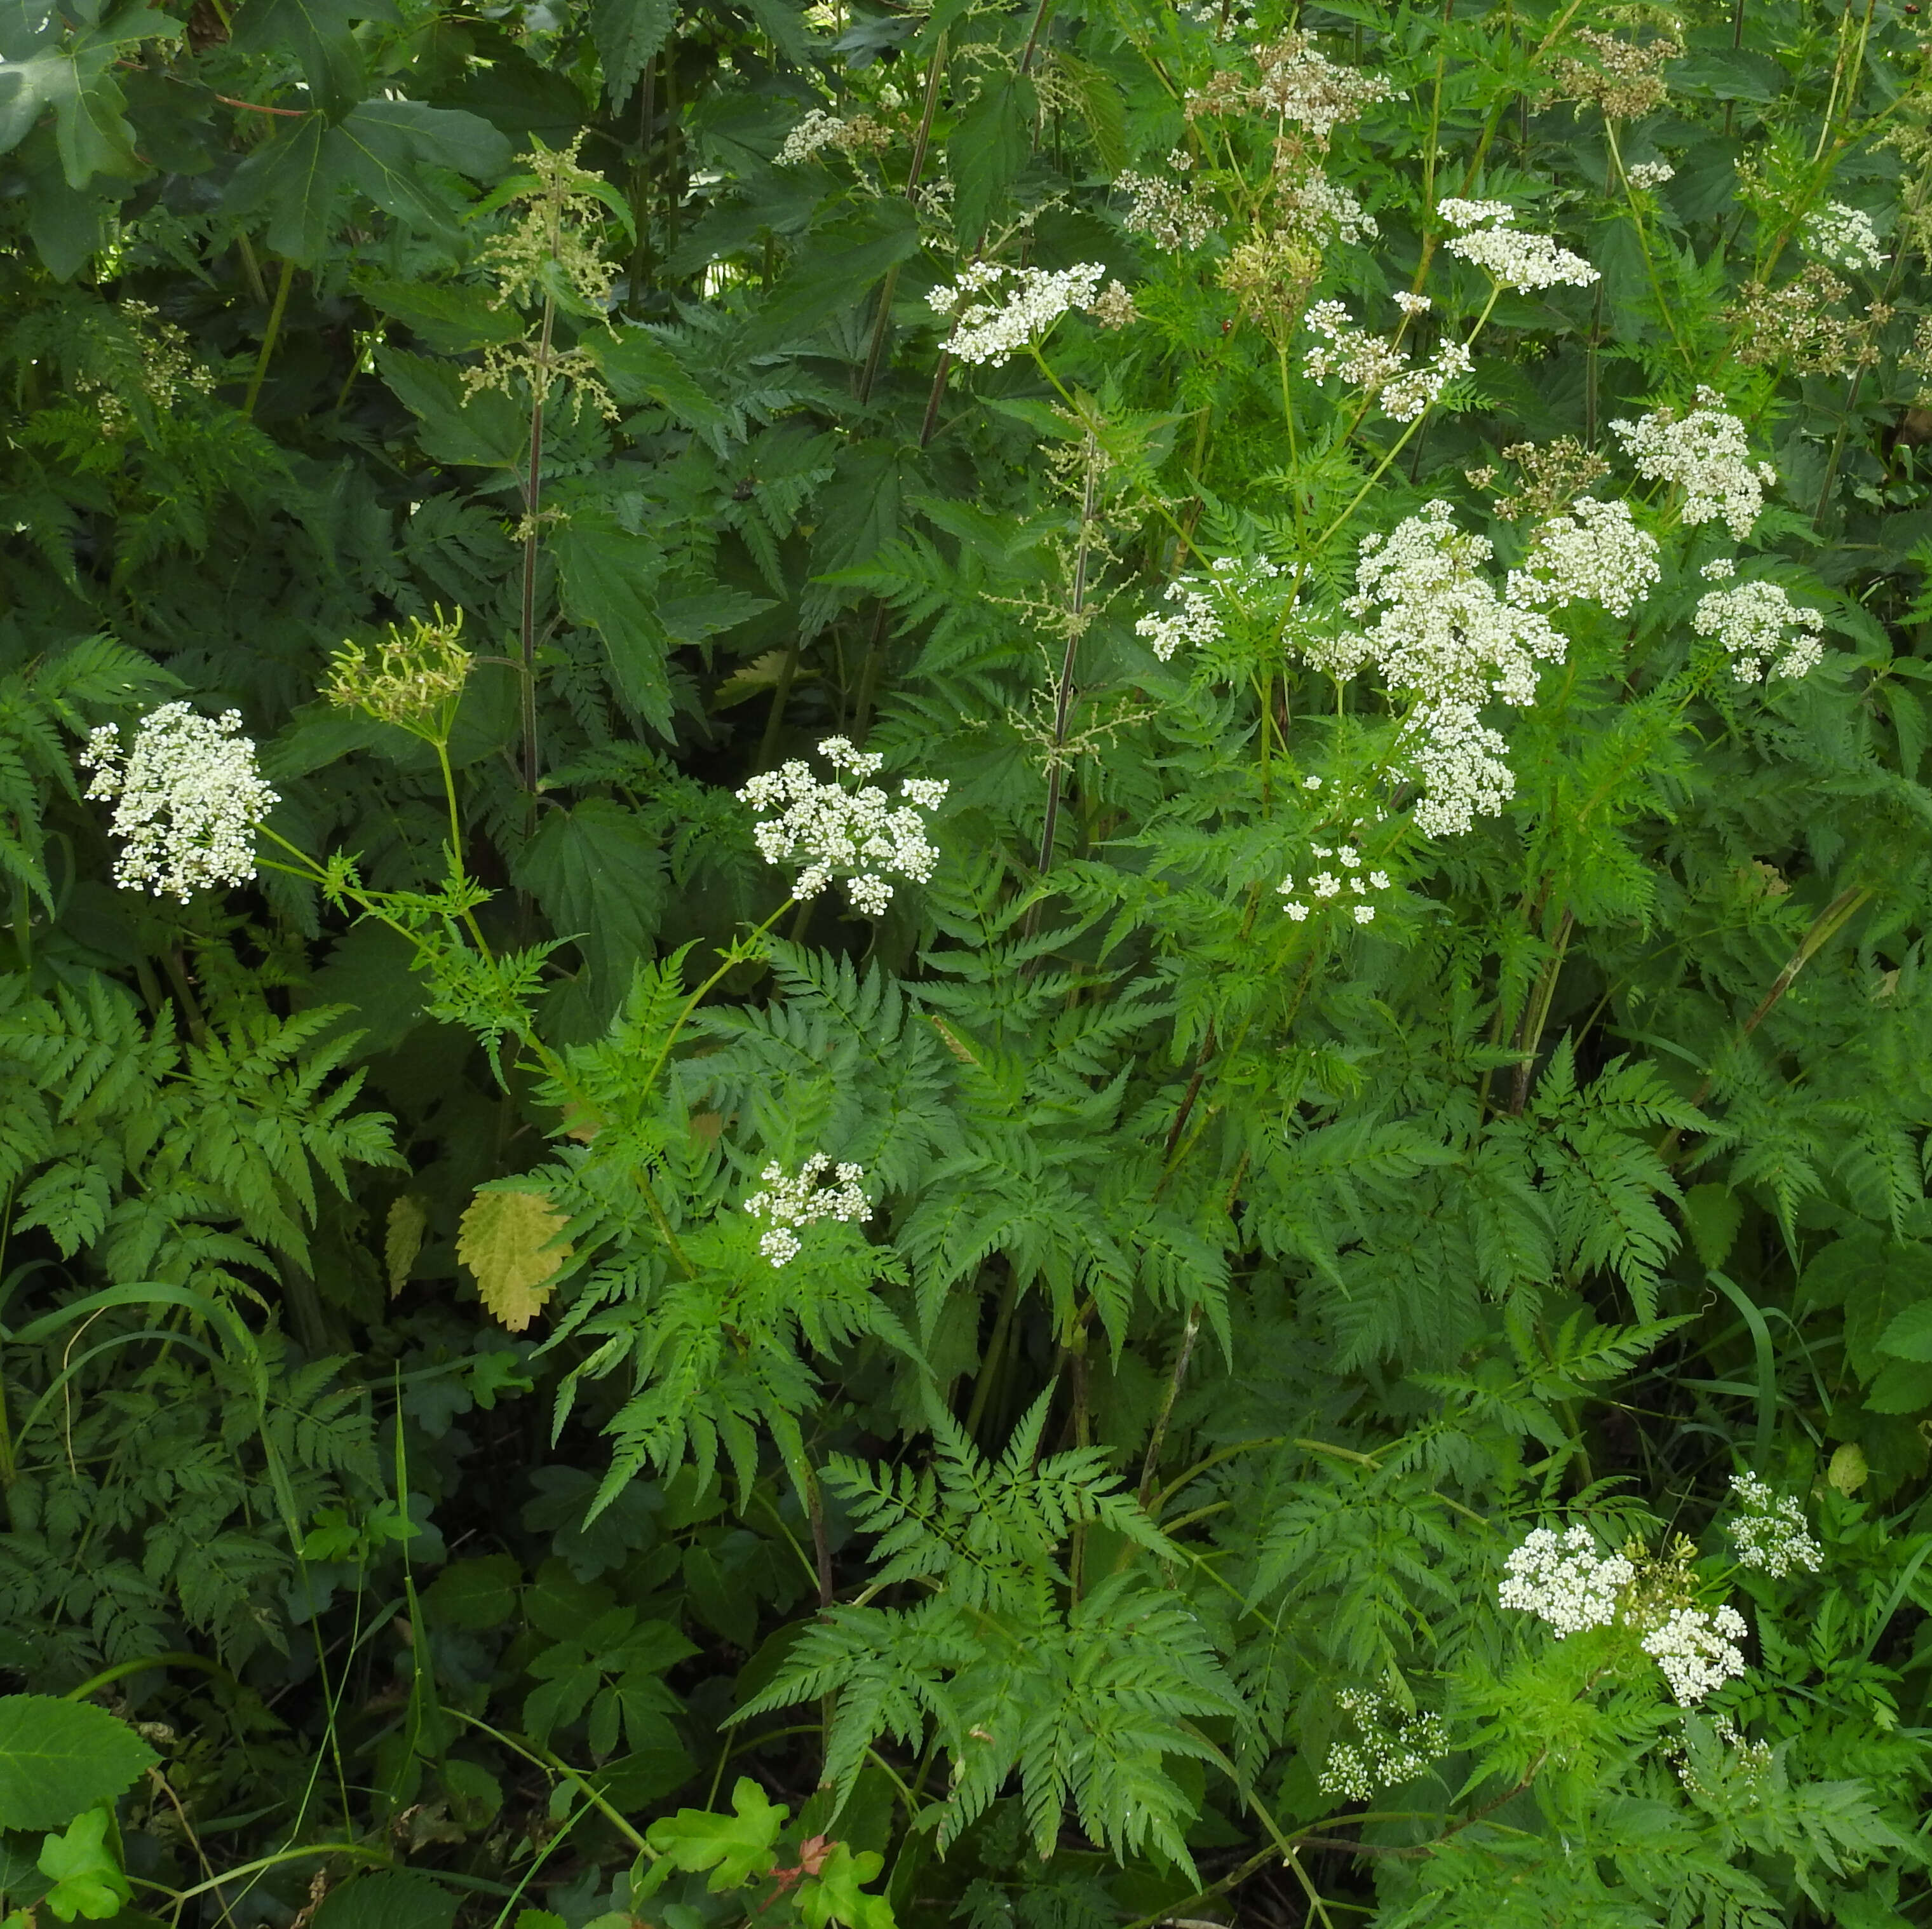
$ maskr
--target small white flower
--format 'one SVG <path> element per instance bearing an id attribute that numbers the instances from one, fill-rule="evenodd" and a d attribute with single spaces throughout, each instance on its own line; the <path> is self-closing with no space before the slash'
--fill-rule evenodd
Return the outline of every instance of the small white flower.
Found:
<path id="1" fill-rule="evenodd" d="M 1701 596 L 1693 616 L 1693 627 L 1700 635 L 1716 638 L 1730 656 L 1734 674 L 1741 682 L 1757 682 L 1768 675 L 1795 679 L 1804 676 L 1822 657 L 1823 616 L 1815 609 L 1794 604 L 1782 586 L 1767 580 L 1748 580 Z"/>
<path id="2" fill-rule="evenodd" d="M 1510 204 L 1501 201 L 1467 200 L 1459 197 L 1445 197 L 1437 203 L 1437 212 L 1448 224 L 1461 230 L 1513 222 L 1515 212 Z"/>
<path id="3" fill-rule="evenodd" d="M 1745 1671 L 1742 1653 L 1735 1644 L 1749 1631 L 1742 1616 L 1727 1604 L 1711 1612 L 1696 1608 L 1673 1609 L 1663 1622 L 1642 1638 L 1641 1646 L 1658 1662 L 1680 1706 L 1691 1706 Z"/>
<path id="4" fill-rule="evenodd" d="M 1621 1592 L 1636 1578 L 1634 1565 L 1622 1556 L 1600 1556 L 1588 1528 L 1577 1524 L 1560 1536 L 1549 1528 L 1537 1528 L 1509 1556 L 1498 1597 L 1501 1606 L 1533 1613 L 1550 1626 L 1558 1640 L 1613 1622 Z"/>
<path id="5" fill-rule="evenodd" d="M 1736 568 L 1735 559 L 1728 556 L 1718 556 L 1702 566 L 1699 574 L 1707 580 L 1723 581 L 1732 580 L 1736 577 Z"/>
<path id="6" fill-rule="evenodd" d="M 161 706 L 142 721 L 124 767 L 118 726 L 105 724 L 92 730 L 80 764 L 96 772 L 86 794 L 92 800 L 118 799 L 109 828 L 124 843 L 113 872 L 122 888 L 171 894 L 186 903 L 199 889 L 247 883 L 256 874 L 252 832 L 280 799 L 260 778 L 254 742 L 242 734 L 241 716 L 232 709 L 217 720 L 203 717 L 183 701 Z"/>
<path id="7" fill-rule="evenodd" d="M 1164 593 L 1166 601 L 1180 605 L 1170 614 L 1150 614 L 1139 619 L 1135 626 L 1136 634 L 1148 640 L 1157 658 L 1164 662 L 1170 660 L 1183 645 L 1204 648 L 1220 641 L 1222 634 L 1221 624 L 1212 598 L 1192 578 L 1184 577 L 1169 584 Z"/>
<path id="8" fill-rule="evenodd" d="M 760 1174 L 767 1187 L 746 1200 L 742 1210 L 753 1219 L 770 1219 L 772 1226 L 760 1239 L 760 1250 L 776 1268 L 785 1265 L 802 1248 L 793 1228 L 827 1219 L 849 1222 L 868 1217 L 872 1209 L 862 1191 L 863 1169 L 853 1163 L 838 1164 L 830 1186 L 820 1184 L 832 1162 L 826 1155 L 815 1152 L 803 1163 L 796 1177 L 788 1177 L 779 1162 L 769 1163 Z"/>
<path id="9" fill-rule="evenodd" d="M 788 133 L 776 158 L 776 164 L 782 166 L 801 165 L 812 160 L 826 147 L 836 145 L 847 127 L 844 121 L 817 108 L 808 112 Z"/>
<path id="10" fill-rule="evenodd" d="M 1486 271 L 1497 283 L 1525 293 L 1560 284 L 1587 286 L 1599 280 L 1599 272 L 1582 257 L 1558 246 L 1552 236 L 1522 232 L 1502 225 L 1457 235 L 1446 244 L 1448 250 Z"/>
<path id="11" fill-rule="evenodd" d="M 1414 316 L 1428 313 L 1433 305 L 1430 297 L 1403 290 L 1396 292 L 1392 298 L 1396 304 L 1405 315 Z"/>
<path id="12" fill-rule="evenodd" d="M 1362 904 L 1353 907 L 1353 916 L 1358 924 L 1365 925 L 1373 921 L 1376 914 L 1375 908 L 1371 904 Z"/>
<path id="13" fill-rule="evenodd" d="M 1730 1483 L 1732 1498 L 1742 1511 L 1726 1528 L 1736 1544 L 1739 1564 L 1782 1580 L 1798 1568 L 1816 1573 L 1822 1564 L 1822 1550 L 1810 1534 L 1801 1505 L 1792 1496 L 1775 1496 L 1767 1484 L 1753 1474 L 1733 1476 Z"/>
<path id="14" fill-rule="evenodd" d="M 1508 594 L 1515 602 L 1559 609 L 1579 602 L 1594 602 L 1613 615 L 1622 616 L 1646 597 L 1660 577 L 1659 546 L 1653 536 L 1634 526 L 1627 503 L 1584 497 L 1574 502 L 1570 513 L 1552 517 L 1541 525 L 1522 568 L 1510 572 Z"/>
<path id="15" fill-rule="evenodd" d="M 859 752 L 846 739 L 834 736 L 822 740 L 818 752 L 837 771 L 862 780 L 856 791 L 837 782 L 819 783 L 806 764 L 797 759 L 752 778 L 736 795 L 760 812 L 777 812 L 754 826 L 754 836 L 766 860 L 776 866 L 805 862 L 793 887 L 800 900 L 812 898 L 836 878 L 844 880 L 848 901 L 864 916 L 880 916 L 895 894 L 889 878 L 896 875 L 922 883 L 930 878 L 940 853 L 928 838 L 920 812 L 938 808 L 950 788 L 944 780 L 908 779 L 901 783 L 902 805 L 894 809 L 884 790 L 862 782 L 877 772 L 882 760 L 877 754 Z"/>
<path id="16" fill-rule="evenodd" d="M 1688 526 L 1721 518 L 1736 540 L 1748 536 L 1762 508 L 1763 489 L 1777 479 L 1771 465 L 1750 460 L 1745 426 L 1723 407 L 1723 396 L 1706 386 L 1696 392 L 1696 406 L 1684 414 L 1668 408 L 1654 411 L 1640 421 L 1618 420 L 1611 424 L 1646 479 L 1666 481 L 1684 492 L 1679 520 Z"/>
<path id="17" fill-rule="evenodd" d="M 1641 191 L 1652 191 L 1675 178 L 1675 168 L 1670 163 L 1658 160 L 1634 164 L 1627 170 L 1627 177 L 1632 187 Z"/>
<path id="18" fill-rule="evenodd" d="M 1318 790 L 1322 787 L 1324 780 L 1320 775 L 1312 774 L 1304 777 L 1302 782 L 1302 788 L 1312 791 Z"/>
<path id="19" fill-rule="evenodd" d="M 1449 1736 L 1442 1717 L 1430 1712 L 1403 1719 L 1383 1697 L 1372 1692 L 1342 1690 L 1336 1696 L 1337 1704 L 1354 1721 L 1360 1741 L 1333 1744 L 1317 1782 L 1323 1792 L 1364 1802 L 1381 1788 L 1397 1786 L 1418 1777 L 1448 1752 Z"/>
<path id="20" fill-rule="evenodd" d="M 1385 891 L 1390 888 L 1390 881 L 1387 873 L 1379 869 L 1370 872 L 1369 881 L 1372 887 L 1378 891 Z"/>
<path id="21" fill-rule="evenodd" d="M 1283 908 L 1290 920 L 1298 923 L 1306 920 L 1310 914 L 1310 908 L 1306 903 L 1292 900 L 1285 903 Z"/>
<path id="22" fill-rule="evenodd" d="M 1430 362 L 1418 368 L 1389 340 L 1356 326 L 1343 303 L 1329 299 L 1314 304 L 1304 318 L 1304 325 L 1320 339 L 1303 356 L 1303 372 L 1313 382 L 1336 378 L 1377 398 L 1384 412 L 1394 420 L 1414 421 L 1438 398 L 1450 380 L 1470 372 L 1473 365 L 1466 346 L 1454 340 L 1442 344 Z"/>
<path id="23" fill-rule="evenodd" d="M 1884 266 L 1888 255 L 1870 216 L 1844 203 L 1833 202 L 1806 218 L 1801 231 L 1804 247 L 1813 256 L 1843 268 L 1855 272 L 1875 272 Z"/>
<path id="24" fill-rule="evenodd" d="M 934 286 L 927 298 L 934 312 L 953 316 L 953 332 L 944 345 L 946 351 L 961 361 L 998 367 L 1047 332 L 1070 310 L 1093 308 L 1106 272 L 1100 262 L 1084 262 L 1058 272 L 982 263 L 968 265 L 955 285 Z M 983 301 L 970 298 L 998 288 L 1006 283 L 1004 295 Z"/>

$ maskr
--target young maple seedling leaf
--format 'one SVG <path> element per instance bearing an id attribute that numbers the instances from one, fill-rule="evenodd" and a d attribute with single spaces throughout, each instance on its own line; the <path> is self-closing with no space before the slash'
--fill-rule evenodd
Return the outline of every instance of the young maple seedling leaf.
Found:
<path id="1" fill-rule="evenodd" d="M 46 1837 L 37 1863 L 40 1870 L 55 1883 L 44 1899 L 46 1906 L 62 1922 L 72 1922 L 78 1915 L 90 1920 L 106 1920 L 117 1916 L 131 1896 L 131 1888 L 107 1839 L 111 1815 L 104 1806 L 88 1810 L 76 1818 L 64 1833 Z"/>
<path id="2" fill-rule="evenodd" d="M 549 1297 L 550 1283 L 572 1251 L 570 1244 L 554 1243 L 567 1222 L 540 1191 L 478 1192 L 461 1217 L 458 1246 L 458 1256 L 475 1275 L 483 1304 L 508 1331 L 526 1330 Z"/>
<path id="3" fill-rule="evenodd" d="M 845 1929 L 896 1929 L 893 1912 L 886 1897 L 865 1894 L 862 1885 L 877 1877 L 883 1867 L 883 1857 L 872 1850 L 855 1853 L 844 1843 L 834 1843 L 809 1878 L 799 1886 L 795 1902 L 806 1929 L 830 1929 L 830 1924 L 845 1924 Z"/>
<path id="4" fill-rule="evenodd" d="M 662 1858 L 653 1874 L 671 1867 L 686 1871 L 712 1869 L 707 1887 L 714 1894 L 736 1888 L 769 1872 L 775 1862 L 774 1845 L 789 1811 L 784 1806 L 770 1804 L 757 1784 L 748 1778 L 740 1778 L 732 1793 L 734 1816 L 686 1808 L 652 1825 L 646 1835 L 650 1844 Z"/>

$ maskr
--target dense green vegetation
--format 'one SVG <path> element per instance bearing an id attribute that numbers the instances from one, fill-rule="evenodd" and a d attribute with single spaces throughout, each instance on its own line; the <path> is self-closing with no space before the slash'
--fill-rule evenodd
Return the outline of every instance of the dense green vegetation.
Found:
<path id="1" fill-rule="evenodd" d="M 1900 1 L 935 1 L 9 0 L 0 10 L 5 546 L 0 555 L 0 1916 L 274 1928 L 1155 1929 L 1155 1924 L 1922 1926 L 1932 1732 L 1932 791 L 1925 784 L 1932 651 L 1932 28 Z"/>

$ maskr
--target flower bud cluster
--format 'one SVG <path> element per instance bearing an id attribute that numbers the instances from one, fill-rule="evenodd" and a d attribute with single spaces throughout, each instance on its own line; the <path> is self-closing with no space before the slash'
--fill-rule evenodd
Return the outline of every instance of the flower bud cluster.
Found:
<path id="1" fill-rule="evenodd" d="M 113 871 L 117 885 L 188 902 L 198 889 L 247 883 L 256 874 L 252 832 L 280 799 L 260 780 L 255 743 L 242 733 L 240 713 L 231 710 L 216 720 L 202 716 L 183 701 L 161 706 L 141 722 L 130 752 L 123 752 L 118 725 L 106 724 L 92 730 L 80 763 L 95 773 L 86 794 L 91 800 L 118 799 L 109 828 L 124 843 Z"/>
<path id="2" fill-rule="evenodd" d="M 1321 1792 L 1353 1801 L 1368 1801 L 1379 1789 L 1396 1786 L 1414 1779 L 1449 1752 L 1449 1732 L 1441 1714 L 1422 1712 L 1407 1719 L 1391 1719 L 1393 1709 L 1383 1696 L 1369 1691 L 1344 1689 L 1336 1696 L 1338 1706 L 1354 1721 L 1359 1740 L 1333 1744 L 1317 1780 Z"/>
<path id="3" fill-rule="evenodd" d="M 940 852 L 928 839 L 921 812 L 938 808 L 950 788 L 946 782 L 908 778 L 900 784 L 904 804 L 894 809 L 884 790 L 862 782 L 878 772 L 883 759 L 859 752 L 845 738 L 833 736 L 821 741 L 818 751 L 837 770 L 860 779 L 860 788 L 849 791 L 839 780 L 821 784 L 800 759 L 753 778 L 736 795 L 759 812 L 777 812 L 754 826 L 760 853 L 774 866 L 806 861 L 793 887 L 796 898 L 809 899 L 836 878 L 844 880 L 845 895 L 855 909 L 868 916 L 880 916 L 895 893 L 890 874 L 923 882 L 929 878 Z"/>
<path id="4" fill-rule="evenodd" d="M 1774 1751 L 1769 1741 L 1744 1739 L 1731 1716 L 1719 1710 L 1707 1718 L 1712 1736 L 1721 1753 L 1718 1758 L 1724 1779 L 1736 1791 L 1754 1795 L 1761 1790 L 1773 1766 Z M 1682 1742 L 1665 1749 L 1666 1755 L 1676 1756 L 1679 1782 L 1691 1796 L 1714 1801 L 1723 1799 L 1726 1790 L 1708 1786 L 1698 1772 L 1698 1763 L 1691 1750 Z"/>
<path id="5" fill-rule="evenodd" d="M 1290 874 L 1276 888 L 1284 899 L 1283 910 L 1290 920 L 1298 923 L 1331 904 L 1347 906 L 1357 925 L 1372 923 L 1377 913 L 1372 898 L 1393 888 L 1388 874 L 1378 868 L 1364 872 L 1362 854 L 1354 846 L 1345 844 L 1336 847 L 1310 844 L 1311 858 L 1325 865 L 1333 862 L 1336 869 L 1321 868 L 1303 881 L 1306 896 L 1296 896 L 1296 878 Z"/>
<path id="6" fill-rule="evenodd" d="M 1754 1474 L 1733 1476 L 1730 1484 L 1732 1498 L 1742 1511 L 1726 1528 L 1736 1546 L 1739 1564 L 1782 1580 L 1798 1568 L 1816 1573 L 1822 1565 L 1822 1550 L 1810 1532 L 1802 1507 L 1795 1497 L 1775 1496 L 1767 1484 Z"/>
<path id="7" fill-rule="evenodd" d="M 1639 421 L 1619 420 L 1611 424 L 1645 479 L 1666 481 L 1684 492 L 1679 520 L 1688 526 L 1721 518 L 1736 540 L 1747 537 L 1762 508 L 1764 488 L 1777 479 L 1771 465 L 1750 460 L 1744 424 L 1722 407 L 1724 398 L 1715 390 L 1700 386 L 1694 408 L 1683 414 L 1669 408 L 1657 410 Z"/>
<path id="8" fill-rule="evenodd" d="M 868 1218 L 872 1209 L 862 1191 L 863 1168 L 854 1163 L 840 1163 L 832 1174 L 832 1184 L 820 1185 L 832 1163 L 827 1155 L 815 1152 L 804 1162 L 796 1177 L 788 1177 L 779 1162 L 768 1163 L 760 1174 L 766 1188 L 746 1200 L 743 1209 L 752 1218 L 771 1220 L 771 1228 L 760 1238 L 760 1250 L 776 1268 L 785 1265 L 802 1248 L 794 1228 L 827 1219 L 849 1222 Z"/>

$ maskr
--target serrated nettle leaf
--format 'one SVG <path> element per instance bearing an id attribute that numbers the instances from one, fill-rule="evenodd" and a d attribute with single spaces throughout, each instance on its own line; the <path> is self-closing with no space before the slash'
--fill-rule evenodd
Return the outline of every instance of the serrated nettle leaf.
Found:
<path id="1" fill-rule="evenodd" d="M 154 1750 L 125 1724 L 98 1707 L 37 1695 L 0 1696 L 0 1827 L 26 1830 L 60 1830 L 99 1803 L 117 1797 L 157 1759 Z"/>
<path id="2" fill-rule="evenodd" d="M 513 1333 L 526 1330 L 547 1301 L 553 1280 L 572 1252 L 570 1244 L 559 1239 L 568 1222 L 538 1190 L 479 1191 L 463 1214 L 457 1248 L 458 1257 L 475 1276 L 481 1300 L 499 1322 Z"/>

